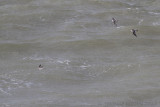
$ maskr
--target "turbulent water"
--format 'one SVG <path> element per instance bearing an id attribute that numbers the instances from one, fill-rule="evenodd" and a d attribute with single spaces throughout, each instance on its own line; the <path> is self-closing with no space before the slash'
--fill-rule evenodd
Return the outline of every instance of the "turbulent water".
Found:
<path id="1" fill-rule="evenodd" d="M 159 107 L 160 105 L 160 0 L 0 0 L 0 107 Z M 137 38 L 129 31 L 132 29 L 138 29 Z M 112 17 L 118 20 L 117 27 L 112 24 Z M 40 64 L 44 67 L 42 70 L 37 69 Z"/>

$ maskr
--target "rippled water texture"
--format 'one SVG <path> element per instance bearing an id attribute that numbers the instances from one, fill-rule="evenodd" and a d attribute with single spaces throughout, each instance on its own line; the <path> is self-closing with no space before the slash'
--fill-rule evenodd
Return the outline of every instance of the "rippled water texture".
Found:
<path id="1" fill-rule="evenodd" d="M 0 107 L 159 107 L 160 105 L 160 0 L 0 0 Z M 138 29 L 137 38 L 129 31 L 132 29 Z M 112 24 L 112 17 L 118 20 L 117 27 Z M 40 64 L 43 66 L 42 70 L 37 69 Z"/>

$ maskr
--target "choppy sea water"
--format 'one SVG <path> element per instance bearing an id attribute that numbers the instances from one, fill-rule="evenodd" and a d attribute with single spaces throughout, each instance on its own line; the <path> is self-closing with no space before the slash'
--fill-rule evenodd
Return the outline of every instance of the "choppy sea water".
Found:
<path id="1" fill-rule="evenodd" d="M 159 107 L 160 103 L 160 5 L 160 0 L 1 0 L 0 3 L 0 107 Z M 137 36 L 136 38 L 130 31 L 132 29 L 138 29 Z M 116 28 L 112 22 L 112 16 L 118 20 Z M 40 64 L 44 67 L 42 70 L 37 69 Z"/>

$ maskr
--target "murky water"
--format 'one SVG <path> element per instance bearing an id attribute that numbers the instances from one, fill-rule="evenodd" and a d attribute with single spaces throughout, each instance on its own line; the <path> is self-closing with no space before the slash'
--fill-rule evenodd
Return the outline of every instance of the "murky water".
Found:
<path id="1" fill-rule="evenodd" d="M 1 0 L 0 3 L 0 107 L 159 107 L 160 103 L 160 5 L 160 0 Z M 137 36 L 136 38 L 130 31 L 132 29 L 138 29 Z M 116 28 L 112 22 L 112 17 L 118 20 Z M 42 70 L 37 69 L 40 64 L 44 67 Z"/>

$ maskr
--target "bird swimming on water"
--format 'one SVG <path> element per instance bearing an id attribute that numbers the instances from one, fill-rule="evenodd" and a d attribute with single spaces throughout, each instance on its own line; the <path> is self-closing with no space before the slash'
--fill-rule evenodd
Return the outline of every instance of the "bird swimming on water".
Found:
<path id="1" fill-rule="evenodd" d="M 136 38 L 137 36 L 136 32 L 138 32 L 138 30 L 132 29 L 131 30 L 132 33 Z"/>
<path id="2" fill-rule="evenodd" d="M 112 21 L 115 26 L 117 27 L 117 24 L 118 20 L 116 20 L 116 19 L 112 17 Z"/>
<path id="3" fill-rule="evenodd" d="M 43 69 L 43 66 L 40 64 L 38 69 L 41 70 Z"/>

